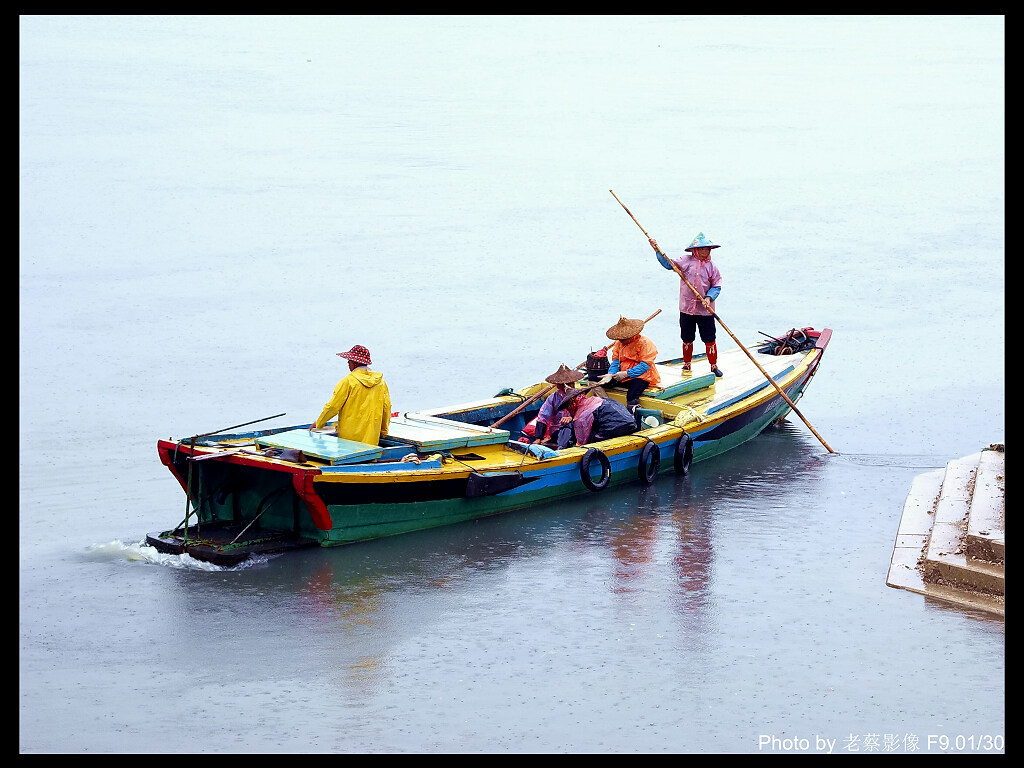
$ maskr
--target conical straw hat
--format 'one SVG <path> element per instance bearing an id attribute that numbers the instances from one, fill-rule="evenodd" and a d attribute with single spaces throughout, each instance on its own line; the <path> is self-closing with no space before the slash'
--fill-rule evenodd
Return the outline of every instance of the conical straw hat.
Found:
<path id="1" fill-rule="evenodd" d="M 696 248 L 702 247 L 713 248 L 717 248 L 721 246 L 715 244 L 701 232 L 694 239 L 691 243 L 685 250 L 690 251 Z"/>
<path id="2" fill-rule="evenodd" d="M 554 384 L 567 384 L 575 382 L 583 378 L 585 373 L 573 370 L 562 363 L 556 372 L 546 377 L 545 381 Z"/>
<path id="3" fill-rule="evenodd" d="M 630 319 L 620 316 L 619 321 L 613 326 L 606 331 L 606 336 L 611 339 L 616 340 L 626 340 L 640 333 L 644 327 L 644 321 L 637 319 Z"/>

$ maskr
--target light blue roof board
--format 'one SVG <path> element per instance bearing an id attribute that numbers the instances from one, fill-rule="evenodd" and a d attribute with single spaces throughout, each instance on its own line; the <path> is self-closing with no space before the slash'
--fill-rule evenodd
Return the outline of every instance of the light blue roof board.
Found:
<path id="1" fill-rule="evenodd" d="M 296 429 L 284 432 L 257 438 L 257 445 L 262 448 L 271 447 L 298 449 L 308 456 L 315 457 L 326 461 L 333 465 L 372 461 L 382 456 L 385 451 L 382 447 L 340 438 L 335 435 L 310 432 L 306 429 Z"/>
<path id="2" fill-rule="evenodd" d="M 452 419 L 448 419 L 424 413 L 417 412 L 404 414 L 405 418 L 411 421 L 425 423 L 430 426 L 434 426 L 457 431 L 461 433 L 468 433 L 468 446 L 473 446 L 506 443 L 511 436 L 509 431 L 473 424 Z"/>
<path id="3" fill-rule="evenodd" d="M 510 431 L 498 429 L 490 430 L 485 427 L 448 420 L 421 414 L 407 414 L 391 418 L 387 433 L 388 437 L 407 441 L 415 445 L 419 451 L 425 452 L 491 444 L 506 443 L 510 437 Z"/>

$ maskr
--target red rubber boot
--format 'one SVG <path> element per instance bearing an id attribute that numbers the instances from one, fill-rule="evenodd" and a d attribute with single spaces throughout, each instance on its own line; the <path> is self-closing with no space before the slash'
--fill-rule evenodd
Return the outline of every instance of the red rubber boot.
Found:
<path id="1" fill-rule="evenodd" d="M 716 341 L 705 345 L 706 347 L 707 358 L 712 371 L 716 377 L 721 377 L 725 374 L 718 368 L 717 363 L 718 354 Z"/>

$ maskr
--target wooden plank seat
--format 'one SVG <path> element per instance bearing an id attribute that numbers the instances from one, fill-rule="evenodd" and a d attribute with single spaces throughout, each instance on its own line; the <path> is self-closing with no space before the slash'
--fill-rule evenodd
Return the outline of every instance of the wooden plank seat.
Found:
<path id="1" fill-rule="evenodd" d="M 714 374 L 709 374 L 698 376 L 691 374 L 685 376 L 679 367 L 657 365 L 657 369 L 661 377 L 661 385 L 657 387 L 648 387 L 641 396 L 662 400 L 668 400 L 686 394 L 706 389 L 714 385 L 716 381 Z M 624 385 L 612 383 L 607 388 L 625 389 Z"/>
<path id="2" fill-rule="evenodd" d="M 420 413 L 406 413 L 400 416 L 391 418 L 387 437 L 411 443 L 419 452 L 425 452 L 475 446 L 507 443 L 512 435 L 508 430 L 496 429 L 455 421 Z"/>
<path id="3" fill-rule="evenodd" d="M 682 395 L 706 389 L 714 385 L 717 378 L 711 373 L 699 376 L 692 375 L 688 376 L 682 375 L 682 371 L 677 368 L 658 366 L 659 373 L 662 377 L 661 386 L 647 389 L 643 394 L 661 400 L 666 400 Z"/>

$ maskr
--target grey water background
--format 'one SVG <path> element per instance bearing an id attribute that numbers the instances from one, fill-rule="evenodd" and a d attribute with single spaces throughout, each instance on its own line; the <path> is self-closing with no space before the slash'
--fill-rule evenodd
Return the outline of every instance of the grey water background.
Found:
<path id="1" fill-rule="evenodd" d="M 1005 437 L 1005 22 L 1001 16 L 541 16 L 301 17 L 21 16 L 19 22 L 19 744 L 21 753 L 506 752 L 819 752 L 1003 751 L 1005 624 L 884 584 L 903 503 L 914 477 Z M 207 432 L 285 412 L 266 426 L 311 422 L 345 370 L 336 352 L 364 343 L 388 381 L 396 410 L 415 410 L 488 397 L 581 361 L 619 316 L 659 315 L 646 329 L 665 357 L 679 354 L 675 278 L 657 265 L 644 235 L 609 193 L 611 188 L 671 256 L 702 231 L 715 241 L 724 285 L 717 311 L 741 340 L 809 325 L 835 334 L 800 410 L 838 455 L 831 455 L 797 417 L 690 473 L 478 522 L 352 546 L 295 553 L 228 570 L 155 553 L 140 542 L 183 517 L 184 495 L 156 455 L 156 439 Z"/>

